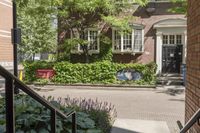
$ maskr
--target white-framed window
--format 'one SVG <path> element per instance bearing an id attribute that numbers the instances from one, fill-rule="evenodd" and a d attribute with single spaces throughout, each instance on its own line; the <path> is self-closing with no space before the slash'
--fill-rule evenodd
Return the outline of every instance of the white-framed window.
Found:
<path id="1" fill-rule="evenodd" d="M 134 31 L 134 51 L 137 52 L 142 52 L 143 50 L 143 37 L 142 30 L 141 29 L 137 29 L 135 30 Z"/>
<path id="2" fill-rule="evenodd" d="M 99 45 L 98 47 L 99 43 L 98 45 L 99 41 L 98 36 L 98 31 L 94 30 L 96 31 L 93 30 L 89 30 L 88 33 L 89 48 L 89 50 L 98 51 L 99 49 Z"/>
<path id="3" fill-rule="evenodd" d="M 163 44 L 168 44 L 168 37 L 170 36 L 166 35 L 163 35 Z"/>
<path id="4" fill-rule="evenodd" d="M 121 34 L 117 31 L 115 29 L 113 36 L 114 34 L 114 43 L 113 47 L 114 45 L 114 50 L 117 51 L 121 51 L 121 43 L 122 45 L 121 38 Z"/>
<path id="5" fill-rule="evenodd" d="M 122 53 L 124 52 L 135 53 L 139 52 L 143 52 L 144 38 L 144 33 L 143 29 L 134 29 L 130 32 L 121 32 L 116 29 L 113 28 L 112 37 L 113 35 L 112 39 L 113 37 L 112 41 L 113 39 L 113 52 L 119 53 L 122 52 Z"/>
<path id="6" fill-rule="evenodd" d="M 132 49 L 132 33 L 124 33 L 123 36 L 123 50 L 126 51 L 131 51 Z"/>
<path id="7" fill-rule="evenodd" d="M 88 29 L 84 31 L 84 35 L 82 35 L 76 34 L 77 39 L 78 38 L 81 38 L 87 40 L 88 42 L 88 48 L 90 53 L 97 53 L 99 52 L 100 44 L 99 35 L 99 31 L 96 29 Z M 80 44 L 77 45 L 73 48 L 71 52 L 74 53 L 79 52 L 83 52 L 83 50 Z M 71 33 L 71 38 L 73 38 L 73 36 Z"/>
<path id="8" fill-rule="evenodd" d="M 181 34 L 173 34 L 169 35 L 168 33 L 168 35 L 166 34 L 162 36 L 162 41 L 164 45 L 171 45 L 176 44 L 180 44 L 184 43 L 182 42 L 183 40 L 181 39 L 183 39 Z"/>
<path id="9" fill-rule="evenodd" d="M 169 44 L 175 44 L 175 35 L 169 35 Z"/>
<path id="10" fill-rule="evenodd" d="M 176 44 L 182 44 L 182 35 L 176 35 Z"/>

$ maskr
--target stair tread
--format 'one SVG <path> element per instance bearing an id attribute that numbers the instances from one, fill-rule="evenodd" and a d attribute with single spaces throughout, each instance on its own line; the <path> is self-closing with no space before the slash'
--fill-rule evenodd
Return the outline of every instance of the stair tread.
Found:
<path id="1" fill-rule="evenodd" d="M 167 74 L 165 77 L 164 75 L 162 76 L 157 78 L 158 80 L 157 79 L 157 84 L 168 85 L 182 85 L 184 83 L 183 78 L 184 77 L 180 74 Z"/>

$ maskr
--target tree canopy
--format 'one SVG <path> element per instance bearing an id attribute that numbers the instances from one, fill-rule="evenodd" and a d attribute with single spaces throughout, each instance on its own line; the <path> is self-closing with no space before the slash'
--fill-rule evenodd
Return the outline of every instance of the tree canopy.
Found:
<path id="1" fill-rule="evenodd" d="M 34 54 L 38 53 L 52 50 L 55 44 L 55 31 L 52 25 L 52 20 L 57 17 L 59 22 L 59 26 L 58 33 L 62 33 L 67 31 L 71 31 L 75 35 L 74 30 L 80 35 L 85 36 L 85 29 L 93 27 L 97 28 L 100 32 L 100 35 L 111 26 L 117 27 L 123 31 L 129 29 L 129 20 L 130 16 L 119 15 L 126 10 L 134 3 L 138 3 L 139 5 L 144 6 L 149 0 L 16 0 L 18 4 L 18 16 L 19 25 L 22 29 L 22 43 L 20 47 L 20 52 L 27 54 Z M 64 39 L 63 43 L 68 45 L 67 48 L 72 47 L 78 44 L 82 47 L 83 52 L 86 57 L 86 62 L 88 62 L 87 58 L 89 49 L 88 45 L 88 41 L 84 37 L 82 38 Z"/>
<path id="2" fill-rule="evenodd" d="M 137 3 L 143 6 L 147 4 L 148 0 L 63 0 L 61 1 L 57 0 L 60 1 L 56 4 L 59 4 L 58 9 L 59 31 L 59 33 L 65 33 L 70 31 L 72 34 L 74 38 L 65 38 L 64 42 L 61 37 L 61 41 L 63 41 L 64 45 L 72 46 L 79 44 L 85 56 L 85 62 L 89 62 L 89 48 L 88 44 L 89 44 L 86 36 L 85 30 L 90 28 L 94 28 L 98 29 L 99 35 L 100 36 L 102 36 L 107 29 L 112 26 L 117 28 L 121 30 L 122 31 L 128 31 L 130 27 L 129 26 L 129 20 L 132 16 L 131 14 L 127 15 L 122 14 L 122 12 L 126 11 L 134 4 L 132 3 Z M 69 50 L 68 53 L 70 52 Z"/>
<path id="3" fill-rule="evenodd" d="M 187 10 L 187 0 L 171 0 L 172 2 L 176 4 L 180 4 L 180 6 L 172 8 L 171 10 L 170 8 L 170 12 L 177 13 L 186 14 Z"/>
<path id="4" fill-rule="evenodd" d="M 22 42 L 19 46 L 19 51 L 21 56 L 22 55 L 26 58 L 34 57 L 35 54 L 40 53 L 51 52 L 55 51 L 55 47 L 57 43 L 57 36 L 56 29 L 53 25 L 53 14 L 54 14 L 51 6 L 51 2 L 50 0 L 46 0 L 39 4 L 37 0 L 30 0 L 26 1 L 24 0 L 20 0 L 16 2 L 18 7 L 17 10 L 18 18 L 17 16 L 18 21 L 18 25 L 22 30 Z"/>

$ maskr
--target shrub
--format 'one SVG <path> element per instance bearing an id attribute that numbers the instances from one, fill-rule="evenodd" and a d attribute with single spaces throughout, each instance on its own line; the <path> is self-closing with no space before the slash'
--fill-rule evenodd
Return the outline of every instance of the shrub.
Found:
<path id="1" fill-rule="evenodd" d="M 39 69 L 48 69 L 53 68 L 53 64 L 54 64 L 53 62 L 39 61 L 31 62 L 33 61 L 27 61 L 23 63 L 25 74 L 25 78 L 26 76 L 25 80 L 26 82 L 30 82 L 38 80 L 37 79 L 36 74 L 36 70 Z"/>
<path id="2" fill-rule="evenodd" d="M 117 113 L 115 107 L 107 102 L 102 102 L 98 101 L 98 99 L 95 100 L 82 98 L 78 99 L 71 99 L 70 97 L 66 97 L 68 98 L 65 98 L 65 104 L 69 107 L 75 107 L 76 109 L 76 110 L 85 112 L 89 114 L 90 114 L 91 118 L 94 120 L 97 125 L 96 126 L 101 129 L 102 129 L 103 133 L 110 133 L 111 128 L 114 123 L 116 116 L 117 118 Z"/>
<path id="3" fill-rule="evenodd" d="M 74 99 L 66 98 L 64 104 L 61 99 L 59 99 L 55 101 L 53 97 L 48 97 L 47 100 L 48 100 L 55 106 L 60 109 L 65 113 L 69 113 L 74 107 L 77 111 L 77 126 L 78 132 L 76 133 L 82 133 L 86 132 L 91 133 L 109 133 L 110 129 L 110 127 L 102 126 L 103 123 L 99 123 L 99 119 L 98 121 L 99 116 L 103 117 L 101 122 L 107 122 L 106 124 L 110 121 L 108 112 L 112 112 L 104 109 L 109 109 L 114 110 L 114 107 L 110 108 L 105 105 L 101 105 L 100 106 L 101 102 L 97 102 L 90 100 L 96 107 L 98 106 L 102 108 L 93 108 L 94 106 L 89 109 L 82 107 L 86 107 L 88 106 L 83 106 L 77 103 L 89 103 L 87 102 L 82 102 L 72 102 L 73 101 L 81 101 Z M 15 111 L 16 121 L 16 132 L 25 133 L 25 132 L 38 133 L 46 133 L 50 132 L 50 110 L 47 109 L 43 106 L 35 101 L 31 98 L 26 95 L 17 95 L 15 98 L 15 107 L 16 113 Z M 64 133 L 70 133 L 71 129 L 71 122 L 72 124 L 71 118 L 64 120 L 57 117 L 57 132 Z M 0 131 L 1 133 L 5 132 L 5 106 L 4 99 L 0 97 L 0 118 L 1 116 L 0 123 Z"/>
<path id="4" fill-rule="evenodd" d="M 73 64 L 68 62 L 48 63 L 45 64 L 44 62 L 40 63 L 41 62 L 36 62 L 26 65 L 25 66 L 25 70 L 26 80 L 30 82 L 32 82 L 36 80 L 35 75 L 35 71 L 40 68 L 53 67 L 56 73 L 56 74 L 52 80 L 52 82 L 59 83 L 68 83 L 66 84 L 73 83 L 98 83 L 102 84 L 115 83 L 127 83 L 125 82 L 127 81 L 122 81 L 117 80 L 116 76 L 117 72 L 123 69 L 133 69 L 137 71 L 142 73 L 143 77 L 141 80 L 137 81 L 128 81 L 127 82 L 131 83 L 138 84 L 154 84 L 156 79 L 155 70 L 156 72 L 156 65 L 155 63 L 151 63 L 146 65 L 140 64 L 122 64 L 105 61 L 103 62 L 97 62 L 89 64 L 79 64 L 81 63 Z"/>

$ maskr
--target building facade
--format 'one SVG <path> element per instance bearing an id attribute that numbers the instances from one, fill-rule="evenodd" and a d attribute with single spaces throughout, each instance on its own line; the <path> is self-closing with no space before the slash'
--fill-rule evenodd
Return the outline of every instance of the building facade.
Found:
<path id="1" fill-rule="evenodd" d="M 124 34 L 112 27 L 108 30 L 106 35 L 112 40 L 113 61 L 121 63 L 139 63 L 146 64 L 150 62 L 154 62 L 158 65 L 158 69 L 157 73 L 180 73 L 181 64 L 185 63 L 186 56 L 186 52 L 187 32 L 186 18 L 184 14 L 176 14 L 169 12 L 169 8 L 170 9 L 179 5 L 172 3 L 167 0 L 153 0 L 146 6 L 141 8 L 138 4 L 133 4 L 132 9 L 130 9 L 128 13 L 135 17 L 129 21 L 130 25 L 132 28 L 132 32 Z M 94 41 L 96 43 L 89 46 L 89 50 L 90 54 L 99 54 L 101 42 L 98 37 L 98 29 L 88 29 L 86 35 L 87 33 L 87 39 L 91 45 Z M 85 57 L 81 55 L 82 50 L 79 45 L 72 53 L 71 58 L 72 62 L 83 62 Z M 68 38 L 71 36 L 67 36 Z"/>
<path id="2" fill-rule="evenodd" d="M 187 77 L 186 86 L 186 101 L 185 118 L 186 122 L 189 120 L 200 107 L 200 7 L 199 9 L 200 1 L 198 0 L 188 0 L 188 15 L 187 13 L 188 19 L 188 36 L 187 55 L 187 74 L 186 79 Z M 199 133 L 200 131 L 200 127 L 198 124 L 198 122 L 196 122 L 196 124 L 191 128 L 190 133 Z"/>
<path id="3" fill-rule="evenodd" d="M 13 47 L 11 41 L 11 28 L 13 27 L 12 22 L 12 0 L 1 0 L 0 3 L 0 65 L 7 66 L 13 66 Z"/>

